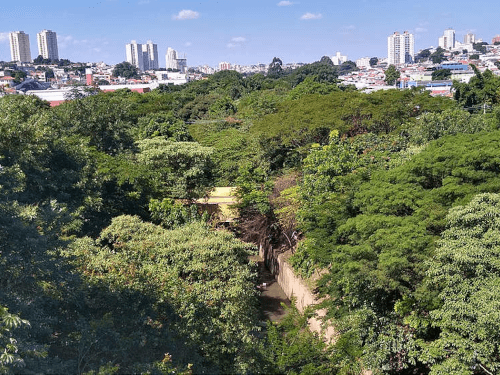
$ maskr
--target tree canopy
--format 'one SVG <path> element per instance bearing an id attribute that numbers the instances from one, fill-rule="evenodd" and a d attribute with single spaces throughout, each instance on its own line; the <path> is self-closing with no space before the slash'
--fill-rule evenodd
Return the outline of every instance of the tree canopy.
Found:
<path id="1" fill-rule="evenodd" d="M 398 71 L 394 65 L 391 65 L 386 69 L 385 74 L 385 82 L 389 85 L 395 85 L 400 76 L 400 72 Z"/>
<path id="2" fill-rule="evenodd" d="M 499 314 L 500 300 L 500 268 L 498 262 L 500 250 L 500 238 L 498 234 L 500 227 L 500 194 L 485 193 L 477 195 L 466 205 L 453 208 L 447 216 L 447 229 L 443 232 L 434 257 L 430 262 L 428 273 L 431 285 L 438 290 L 441 306 L 431 312 L 434 324 L 440 329 L 440 337 L 425 348 L 424 356 L 434 357 L 436 362 L 431 366 L 431 374 L 452 373 L 473 374 L 477 372 L 491 374 L 500 371 L 500 341 L 498 337 L 500 318 Z"/>
<path id="3" fill-rule="evenodd" d="M 114 77 L 121 77 L 129 79 L 130 78 L 138 78 L 139 76 L 139 72 L 137 68 L 133 65 L 128 62 L 124 61 L 115 65 L 115 66 L 112 73 Z"/>

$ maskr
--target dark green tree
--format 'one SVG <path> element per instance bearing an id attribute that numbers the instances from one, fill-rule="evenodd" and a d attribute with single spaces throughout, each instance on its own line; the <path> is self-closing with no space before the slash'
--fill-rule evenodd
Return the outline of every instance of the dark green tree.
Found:
<path id="1" fill-rule="evenodd" d="M 400 76 L 400 72 L 398 71 L 394 65 L 390 65 L 386 70 L 385 73 L 385 77 L 384 81 L 389 85 L 395 85 Z"/>
<path id="2" fill-rule="evenodd" d="M 438 80 L 445 80 L 450 79 L 451 75 L 451 70 L 449 69 L 439 69 L 432 72 L 432 79 L 433 81 Z"/>
<path id="3" fill-rule="evenodd" d="M 376 66 L 378 63 L 378 58 L 376 57 L 372 57 L 371 59 L 370 57 L 369 63 L 371 67 Z"/>
<path id="4" fill-rule="evenodd" d="M 27 73 L 23 71 L 19 70 L 15 70 L 13 76 L 15 85 L 20 83 L 27 77 Z"/>
<path id="5" fill-rule="evenodd" d="M 445 60 L 446 59 L 444 55 L 445 51 L 443 48 L 439 47 L 429 56 L 431 60 L 434 64 L 438 64 Z"/>
<path id="6" fill-rule="evenodd" d="M 138 78 L 139 76 L 139 72 L 137 68 L 133 65 L 128 62 L 125 61 L 116 65 L 115 66 L 112 73 L 114 77 L 121 77 L 129 79 L 130 78 Z"/>
<path id="7" fill-rule="evenodd" d="M 268 77 L 273 78 L 279 78 L 283 75 L 283 70 L 282 66 L 283 64 L 281 59 L 277 57 L 274 57 L 268 68 L 267 75 Z"/>
<path id="8" fill-rule="evenodd" d="M 469 83 L 462 83 L 455 81 L 453 84 L 454 94 L 454 99 L 463 107 L 472 112 L 476 111 L 485 111 L 486 106 L 500 103 L 500 78 L 496 76 L 489 70 L 482 73 L 479 70 L 475 65 L 471 64 L 471 68 L 474 70 L 475 76 L 470 79 Z"/>
<path id="9" fill-rule="evenodd" d="M 485 54 L 487 51 L 485 46 L 489 44 L 486 42 L 477 42 L 479 43 L 474 43 L 473 46 L 474 50 L 480 53 L 481 54 Z"/>
<path id="10" fill-rule="evenodd" d="M 431 53 L 429 49 L 425 49 L 416 54 L 415 59 L 416 62 L 420 62 L 428 60 L 431 55 Z"/>
<path id="11" fill-rule="evenodd" d="M 346 61 L 341 64 L 339 68 L 339 75 L 345 75 L 350 73 L 350 72 L 359 70 L 356 65 L 353 61 Z"/>

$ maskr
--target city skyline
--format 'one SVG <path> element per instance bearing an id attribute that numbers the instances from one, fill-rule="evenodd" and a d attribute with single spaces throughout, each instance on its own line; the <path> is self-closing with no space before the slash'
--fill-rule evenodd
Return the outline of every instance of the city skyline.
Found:
<path id="1" fill-rule="evenodd" d="M 464 0 L 435 2 L 428 1 L 376 2 L 364 1 L 348 4 L 314 0 L 308 2 L 269 0 L 256 0 L 251 2 L 209 1 L 105 0 L 82 3 L 70 3 L 58 0 L 48 0 L 43 3 L 27 0 L 20 5 L 13 5 L 3 11 L 4 17 L 0 31 L 0 60 L 10 61 L 9 32 L 21 30 L 30 36 L 31 51 L 37 51 L 35 34 L 46 28 L 57 32 L 60 58 L 83 62 L 105 62 L 111 64 L 126 61 L 124 46 L 132 40 L 153 40 L 157 44 L 162 68 L 168 46 L 187 56 L 189 66 L 207 65 L 216 66 L 222 61 L 245 65 L 261 63 L 269 64 L 274 56 L 279 57 L 285 62 L 310 62 L 318 60 L 324 55 L 333 56 L 339 51 L 353 61 L 363 57 L 387 57 L 387 36 L 397 31 L 407 30 L 415 36 L 415 51 L 432 46 L 436 47 L 445 29 L 452 27 L 456 32 L 456 39 L 461 40 L 469 32 L 488 42 L 500 31 L 493 12 L 486 10 L 496 5 L 491 1 L 482 2 L 481 7 L 471 9 L 469 3 Z"/>

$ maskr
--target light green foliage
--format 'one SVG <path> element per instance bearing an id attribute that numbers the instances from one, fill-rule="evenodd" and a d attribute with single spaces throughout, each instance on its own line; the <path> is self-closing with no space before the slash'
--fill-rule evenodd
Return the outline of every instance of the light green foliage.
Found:
<path id="1" fill-rule="evenodd" d="M 389 85 L 395 85 L 400 76 L 400 72 L 398 71 L 394 65 L 391 65 L 386 69 L 385 74 L 385 82 Z"/>
<path id="2" fill-rule="evenodd" d="M 293 258 L 307 271 L 311 261 L 327 266 L 329 271 L 318 283 L 319 290 L 329 297 L 327 304 L 331 316 L 341 319 L 369 306 L 374 313 L 376 321 L 388 318 L 397 325 L 382 329 L 386 323 L 378 325 L 371 334 L 373 344 L 363 348 L 382 366 L 388 366 L 398 358 L 408 357 L 404 366 L 422 366 L 423 360 L 416 362 L 415 345 L 406 334 L 430 338 L 431 332 L 421 310 L 435 306 L 435 295 L 421 286 L 426 274 L 426 262 L 433 254 L 436 240 L 445 227 L 445 217 L 450 207 L 468 202 L 475 194 L 486 191 L 500 192 L 500 161 L 497 150 L 500 145 L 500 132 L 442 137 L 404 163 L 393 168 L 388 164 L 389 170 L 356 168 L 356 172 L 332 178 L 335 190 L 321 201 L 303 216 L 306 240 Z M 393 314 L 395 305 L 409 327 L 401 331 L 398 327 L 398 318 Z M 325 186 L 318 172 L 318 190 Z M 370 160 L 381 156 L 369 152 L 366 157 Z M 410 296 L 405 303 L 397 304 L 404 296 Z M 380 351 L 383 346 L 386 350 L 376 355 L 369 350 Z M 316 196 L 312 189 L 306 196 Z M 331 156 L 333 164 L 338 151 Z M 316 181 L 311 177 L 312 188 Z"/>
<path id="3" fill-rule="evenodd" d="M 299 374 L 303 375 L 310 374 L 330 374 L 335 373 L 333 360 L 331 360 L 330 353 L 326 345 L 317 334 L 313 334 L 309 329 L 307 323 L 308 315 L 299 313 L 295 307 L 289 307 L 285 317 L 280 323 L 268 323 L 266 350 L 267 360 L 271 365 L 267 372 L 275 374 Z"/>
<path id="4" fill-rule="evenodd" d="M 216 100 L 209 108 L 209 114 L 211 118 L 217 118 L 226 117 L 232 115 L 236 112 L 236 107 L 235 105 L 229 96 L 225 96 Z"/>
<path id="5" fill-rule="evenodd" d="M 137 155 L 137 162 L 153 170 L 161 190 L 170 196 L 176 198 L 185 198 L 189 199 L 198 198 L 205 195 L 206 191 L 211 187 L 213 182 L 212 161 L 211 159 L 213 151 L 211 148 L 202 146 L 195 142 L 173 142 L 160 137 L 150 139 L 146 139 L 136 142 L 140 151 Z"/>
<path id="6" fill-rule="evenodd" d="M 161 201 L 156 199 L 152 199 L 149 204 L 149 209 L 152 221 L 163 226 L 165 229 L 174 229 L 190 222 L 202 220 L 202 215 L 198 213 L 198 208 L 196 204 L 185 205 L 180 202 L 175 202 L 173 199 L 165 198 Z"/>
<path id="7" fill-rule="evenodd" d="M 330 93 L 334 91 L 340 91 L 337 85 L 332 83 L 322 83 L 315 81 L 313 77 L 307 77 L 306 79 L 295 87 L 288 93 L 287 98 L 292 100 L 301 98 L 303 95 L 310 94 L 318 94 L 325 95 Z"/>
<path id="8" fill-rule="evenodd" d="M 238 102 L 238 115 L 243 118 L 256 119 L 268 114 L 277 112 L 278 108 L 278 104 L 284 100 L 284 97 L 274 90 L 264 90 L 260 91 L 255 91 L 247 95 Z"/>
<path id="9" fill-rule="evenodd" d="M 467 111 L 456 109 L 447 109 L 440 113 L 436 112 L 432 113 L 425 113 L 421 115 L 409 129 L 410 136 L 410 140 L 415 143 L 421 145 L 433 140 L 437 139 L 446 135 L 454 135 L 462 133 L 474 134 L 480 131 L 493 129 L 485 117 L 478 115 L 472 115 Z"/>
<path id="10" fill-rule="evenodd" d="M 310 153 L 303 163 L 303 182 L 300 188 L 302 206 L 298 213 L 300 227 L 306 234 L 306 239 L 297 253 L 292 259 L 293 264 L 301 267 L 304 272 L 308 273 L 312 272 L 315 262 L 326 265 L 330 262 L 330 253 L 332 249 L 332 237 L 337 229 L 338 224 L 356 212 L 352 205 L 353 195 L 358 185 L 369 179 L 373 171 L 380 168 L 389 168 L 394 162 L 390 157 L 395 157 L 397 152 L 406 146 L 402 140 L 394 137 L 369 134 L 349 139 L 340 139 L 337 132 L 333 131 L 330 136 L 330 144 L 320 147 L 313 147 Z"/>
<path id="11" fill-rule="evenodd" d="M 149 114 L 138 119 L 137 135 L 136 137 L 140 139 L 149 138 L 160 136 L 168 138 L 177 141 L 190 141 L 191 139 L 185 123 L 181 120 L 175 118 L 171 112 L 157 112 L 159 113 Z"/>
<path id="12" fill-rule="evenodd" d="M 263 215 L 270 214 L 272 210 L 269 200 L 269 196 L 271 193 L 273 188 L 273 184 L 268 174 L 262 168 L 245 165 L 240 168 L 238 178 L 236 179 L 237 189 L 235 194 L 238 199 L 238 208 L 246 212 L 255 212 Z"/>
<path id="13" fill-rule="evenodd" d="M 461 373 L 465 374 L 484 373 L 491 374 L 500 372 L 500 340 L 498 336 L 500 329 L 500 238 L 500 194 L 479 194 L 468 205 L 452 208 L 447 217 L 447 228 L 443 233 L 434 257 L 430 260 L 428 274 L 430 284 L 440 291 L 439 297 L 443 304 L 431 313 L 433 324 L 441 330 L 439 337 L 435 342 L 431 342 L 424 354 L 433 363 L 431 374 Z"/>
<path id="14" fill-rule="evenodd" d="M 213 159 L 216 166 L 214 170 L 216 181 L 215 186 L 233 186 L 237 177 L 239 168 L 244 164 L 260 164 L 266 169 L 264 159 L 260 157 L 261 153 L 258 142 L 236 123 L 231 125 L 226 121 L 223 122 L 214 122 L 209 124 L 202 122 L 196 123 L 190 127 L 190 131 L 194 139 L 202 145 L 213 149 Z"/>
<path id="15" fill-rule="evenodd" d="M 9 373 L 15 368 L 24 367 L 24 361 L 18 353 L 18 343 L 13 333 L 14 330 L 22 325 L 29 326 L 29 321 L 20 319 L 17 315 L 9 313 L 7 308 L 1 305 L 0 306 L 0 371 L 3 373 Z"/>
<path id="16" fill-rule="evenodd" d="M 129 290 L 138 292 L 150 300 L 159 320 L 156 324 L 173 328 L 202 356 L 207 366 L 213 366 L 212 371 L 225 373 L 244 372 L 257 365 L 255 339 L 251 332 L 255 329 L 255 303 L 256 293 L 253 283 L 255 276 L 248 264 L 249 246 L 234 239 L 232 235 L 224 231 L 215 232 L 200 223 L 194 223 L 172 231 L 144 222 L 135 217 L 123 216 L 114 219 L 112 225 L 102 232 L 95 245 L 90 245 L 88 240 L 77 243 L 74 249 L 80 258 L 79 263 L 90 282 L 100 285 L 106 285 L 117 293 L 125 293 Z"/>

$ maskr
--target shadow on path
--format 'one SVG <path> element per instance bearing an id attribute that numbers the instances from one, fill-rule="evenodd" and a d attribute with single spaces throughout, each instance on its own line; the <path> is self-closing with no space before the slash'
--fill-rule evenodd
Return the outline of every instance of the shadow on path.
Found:
<path id="1" fill-rule="evenodd" d="M 259 277 L 258 284 L 260 291 L 261 289 L 260 302 L 261 320 L 265 321 L 270 320 L 273 322 L 278 322 L 285 316 L 285 310 L 281 305 L 281 303 L 285 303 L 288 307 L 290 305 L 290 301 L 287 297 L 270 271 L 266 267 L 263 259 L 258 256 L 252 256 L 249 260 L 256 262 L 258 266 Z M 265 282 L 266 286 L 262 286 Z"/>

